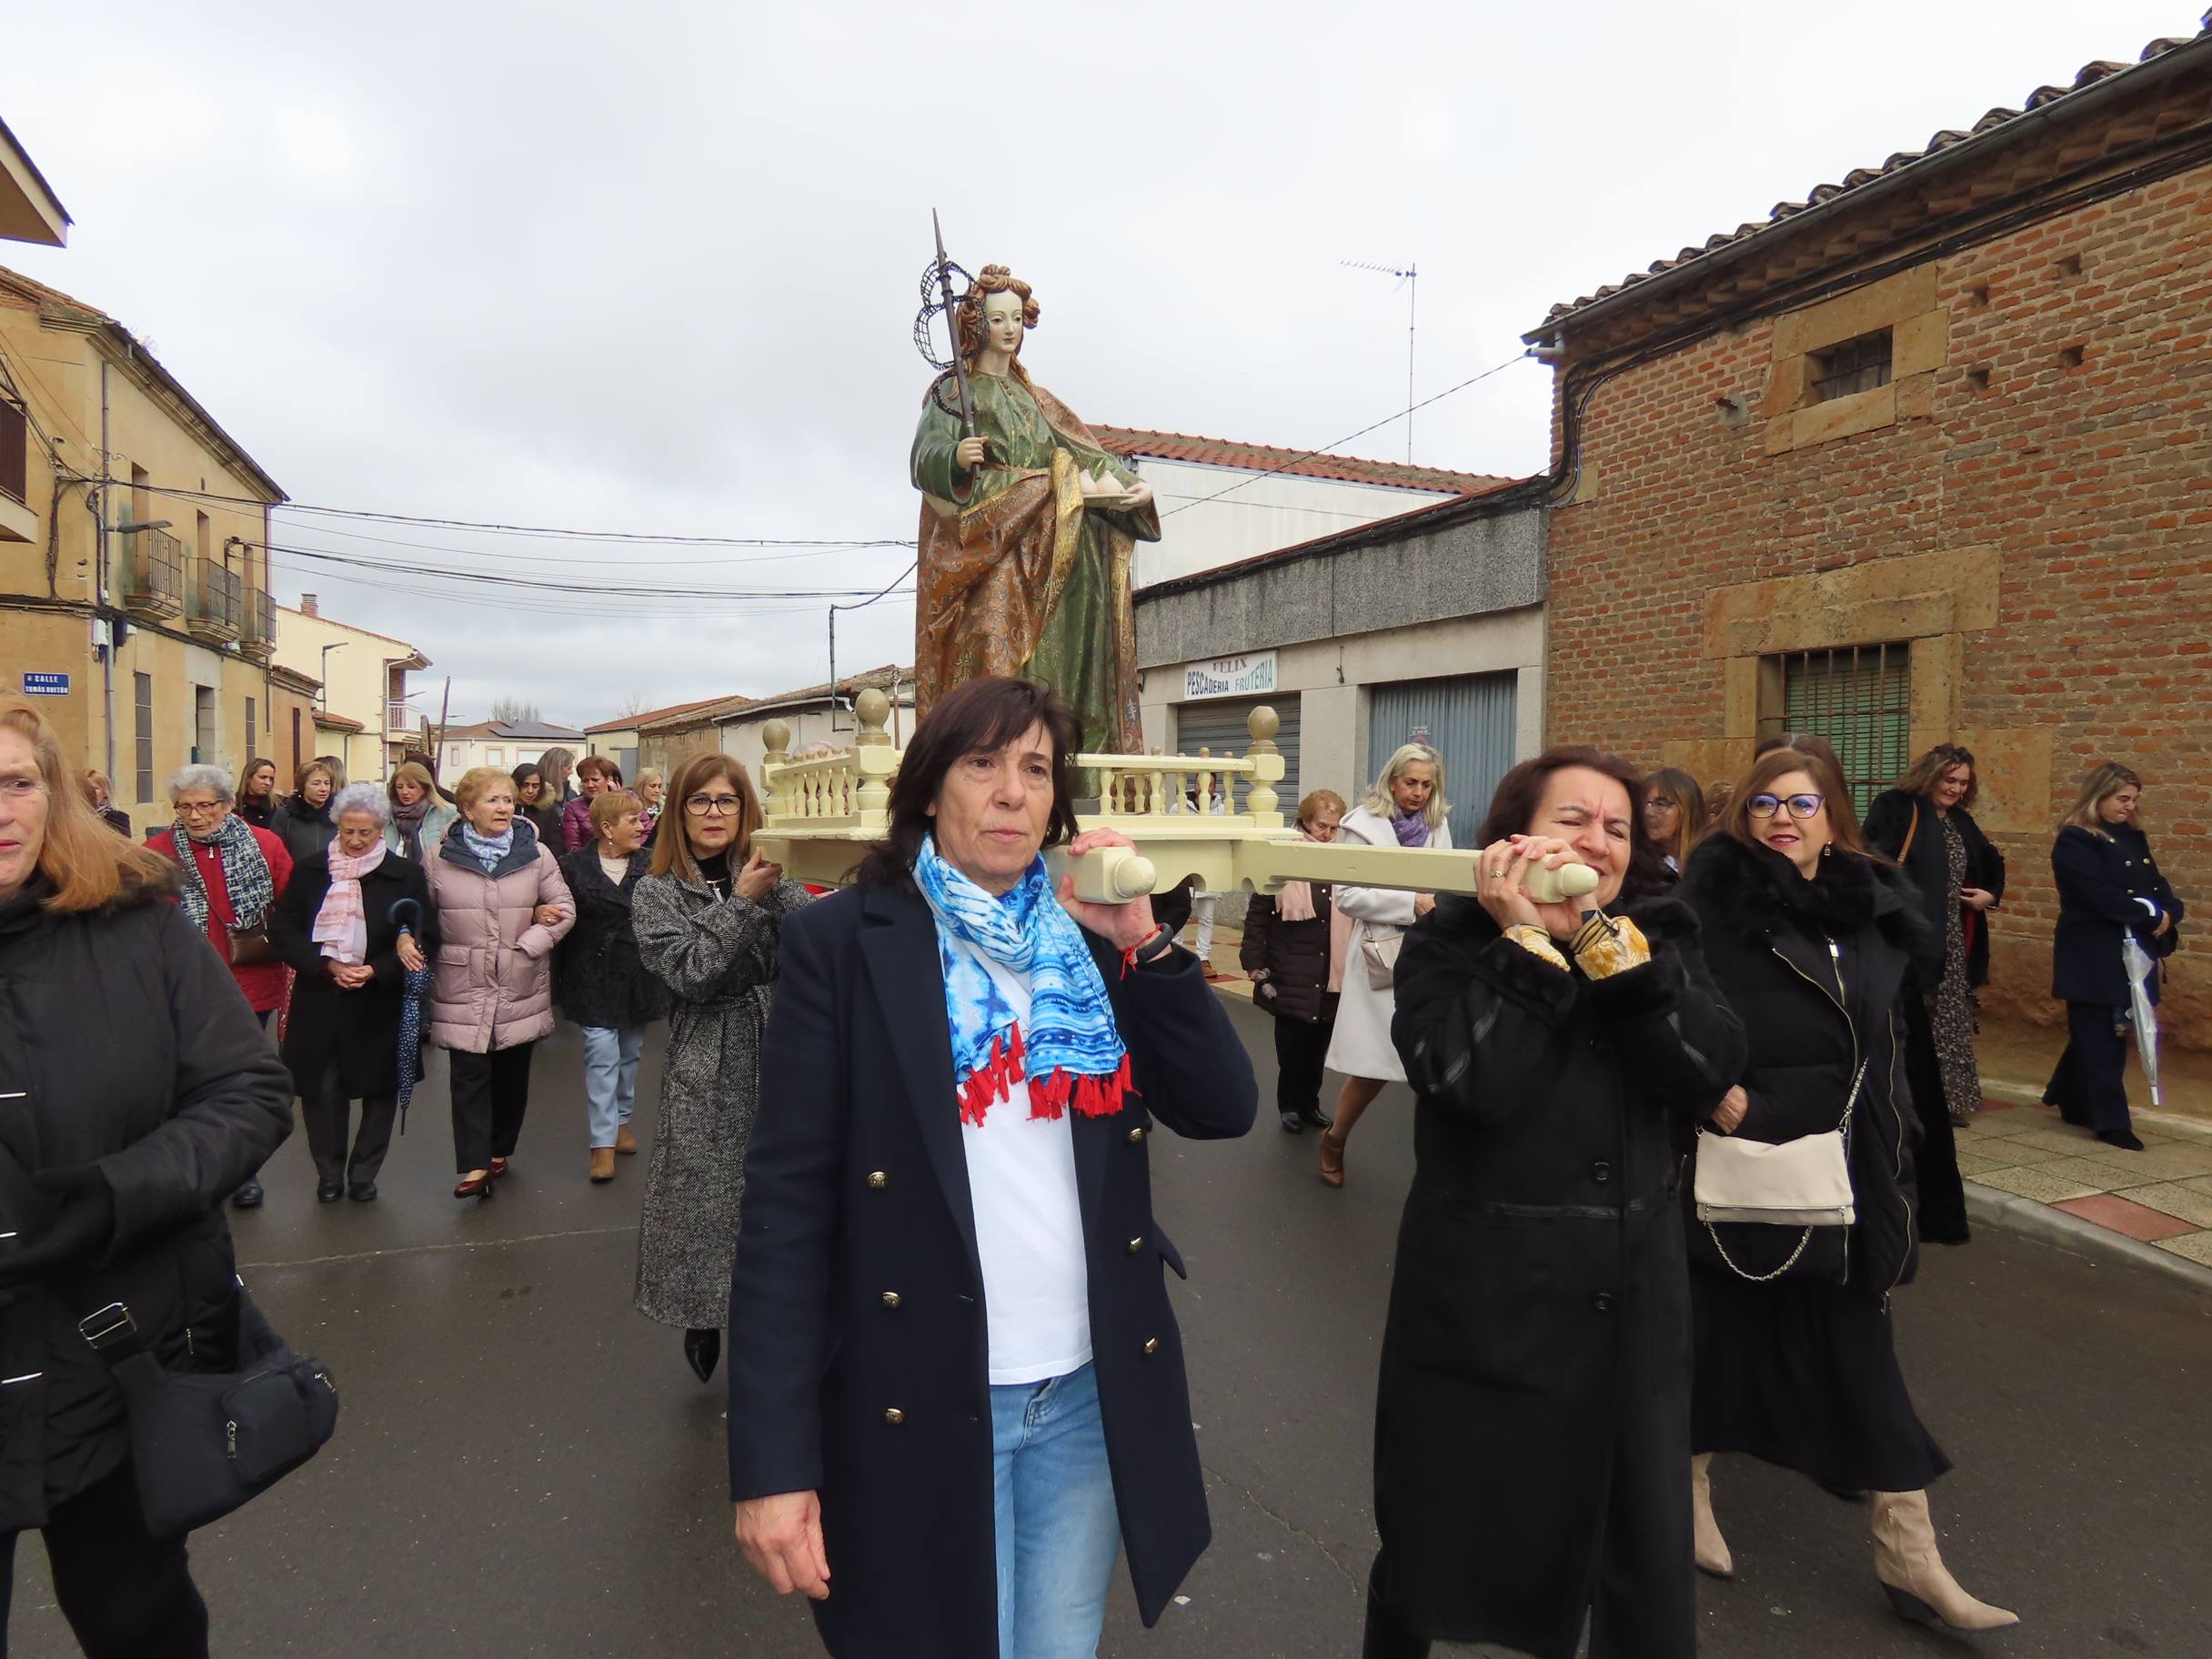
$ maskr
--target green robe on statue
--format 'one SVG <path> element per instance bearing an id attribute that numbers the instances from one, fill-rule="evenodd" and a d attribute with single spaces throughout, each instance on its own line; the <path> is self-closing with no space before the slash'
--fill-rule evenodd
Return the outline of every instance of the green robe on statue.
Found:
<path id="1" fill-rule="evenodd" d="M 1086 751 L 1140 752 L 1141 739 L 1130 573 L 1134 541 L 1160 539 L 1158 510 L 1085 506 L 1080 479 L 1110 476 L 1126 491 L 1136 475 L 1103 449 L 1070 409 L 1018 372 L 1006 377 L 970 374 L 977 434 L 989 443 L 989 462 L 970 475 L 959 471 L 954 454 L 963 434 L 950 377 L 940 378 L 925 400 L 911 454 L 912 481 L 924 494 L 919 551 L 916 668 L 920 713 L 950 688 L 982 674 L 1020 675 L 1053 687 L 1078 711 Z"/>

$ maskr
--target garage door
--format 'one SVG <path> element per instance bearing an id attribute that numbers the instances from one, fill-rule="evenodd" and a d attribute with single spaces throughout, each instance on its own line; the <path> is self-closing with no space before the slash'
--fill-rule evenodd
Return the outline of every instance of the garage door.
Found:
<path id="1" fill-rule="evenodd" d="M 1448 823 L 1455 847 L 1470 847 L 1500 779 L 1514 761 L 1518 673 L 1510 671 L 1380 685 L 1371 690 L 1369 748 L 1372 765 L 1378 774 L 1397 748 L 1418 739 L 1441 752 L 1445 761 L 1446 794 L 1453 806 Z"/>
<path id="2" fill-rule="evenodd" d="M 1215 755 L 1244 756 L 1252 743 L 1246 721 L 1253 709 L 1264 706 L 1274 709 L 1282 722 L 1274 740 L 1285 761 L 1285 779 L 1277 787 L 1280 809 L 1286 819 L 1293 817 L 1301 796 L 1299 744 L 1300 699 L 1296 693 L 1280 693 L 1255 699 L 1220 699 L 1182 704 L 1176 707 L 1177 752 L 1187 755 L 1197 754 L 1202 748 Z"/>

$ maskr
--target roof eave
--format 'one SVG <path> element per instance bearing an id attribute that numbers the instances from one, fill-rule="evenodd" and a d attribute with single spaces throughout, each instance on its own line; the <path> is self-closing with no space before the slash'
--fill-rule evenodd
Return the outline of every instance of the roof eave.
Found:
<path id="1" fill-rule="evenodd" d="M 1529 345 L 1558 344 L 1569 331 L 1626 311 L 1654 297 L 1697 283 L 1812 224 L 1820 223 L 1986 154 L 2045 126 L 2094 111 L 2123 91 L 2131 92 L 2190 69 L 2212 53 L 2212 31 L 2194 40 L 2092 83 L 2039 107 L 2025 107 L 2018 116 L 1905 164 L 1875 178 L 1804 208 L 1746 236 L 1694 256 L 1549 319 L 1521 337 Z"/>
<path id="2" fill-rule="evenodd" d="M 31 156 L 4 122 L 0 120 L 0 179 L 11 186 L 22 212 L 5 217 L 20 219 L 21 228 L 19 232 L 0 231 L 8 239 L 59 247 L 66 245 L 67 232 L 74 221 Z"/>

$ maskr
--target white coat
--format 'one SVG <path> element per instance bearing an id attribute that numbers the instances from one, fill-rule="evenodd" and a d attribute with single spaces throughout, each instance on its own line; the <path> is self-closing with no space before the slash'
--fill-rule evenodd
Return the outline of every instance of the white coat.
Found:
<path id="1" fill-rule="evenodd" d="M 1394 992 L 1372 987 L 1361 950 L 1362 940 L 1412 926 L 1416 919 L 1414 892 L 1338 884 L 1332 890 L 1333 904 L 1353 922 L 1345 953 L 1341 1001 L 1326 1062 L 1328 1068 L 1348 1076 L 1403 1081 L 1405 1074 L 1391 1039 Z M 1338 840 L 1386 848 L 1399 845 L 1390 820 L 1361 806 L 1342 819 Z M 1449 848 L 1453 846 L 1448 823 L 1433 830 L 1429 847 Z"/>

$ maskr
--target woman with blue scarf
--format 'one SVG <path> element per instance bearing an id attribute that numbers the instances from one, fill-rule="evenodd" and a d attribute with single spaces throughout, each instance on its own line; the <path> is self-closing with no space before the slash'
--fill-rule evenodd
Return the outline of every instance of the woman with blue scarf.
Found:
<path id="1" fill-rule="evenodd" d="M 940 699 L 916 729 L 890 792 L 891 827 L 850 888 L 785 919 L 730 1299 L 729 1450 L 739 1543 L 776 1590 L 809 1595 L 825 1644 L 841 1659 L 1061 1659 L 1095 1653 L 1116 1555 L 1125 1550 L 1142 1621 L 1153 1624 L 1211 1537 L 1181 1344 L 1163 1276 L 1183 1264 L 1151 1212 L 1148 1141 L 1155 1123 L 1200 1140 L 1242 1135 L 1253 1121 L 1257 1088 L 1243 1047 L 1192 956 L 1172 945 L 1142 899 L 1120 906 L 1084 904 L 1048 878 L 1041 850 L 1065 843 L 1072 855 L 1126 841 L 1111 830 L 1074 834 L 1074 716 L 1053 692 L 1025 680 L 971 680 Z"/>

